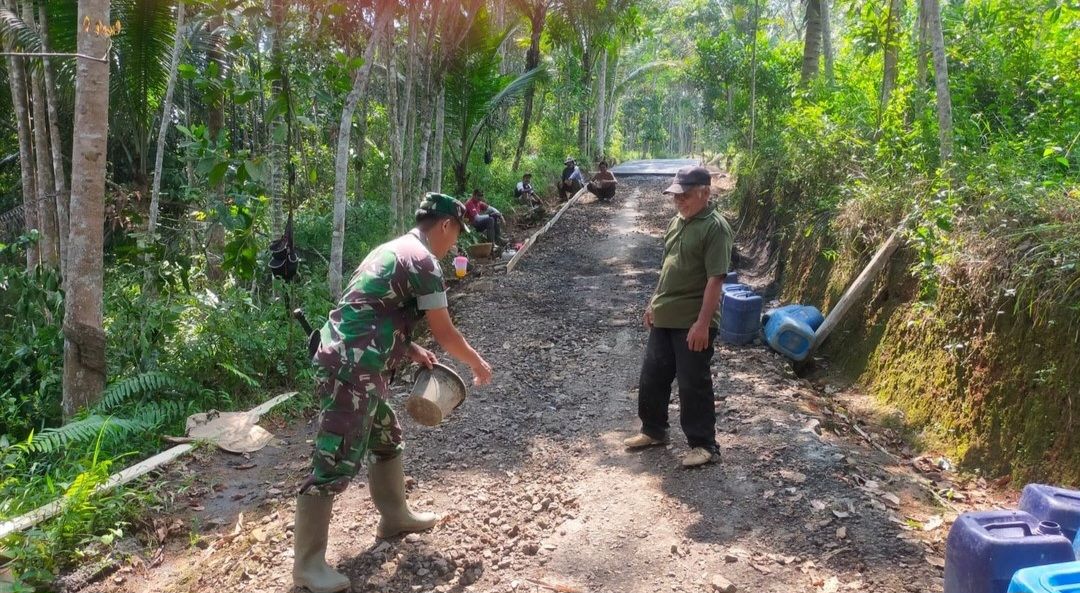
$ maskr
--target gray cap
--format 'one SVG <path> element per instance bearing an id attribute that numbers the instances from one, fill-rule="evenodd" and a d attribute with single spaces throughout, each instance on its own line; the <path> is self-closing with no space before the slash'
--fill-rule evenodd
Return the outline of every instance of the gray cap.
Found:
<path id="1" fill-rule="evenodd" d="M 678 170 L 673 182 L 668 188 L 664 190 L 663 194 L 680 194 L 685 193 L 690 189 L 694 187 L 707 186 L 711 186 L 711 174 L 705 167 L 697 166 L 687 166 Z"/>

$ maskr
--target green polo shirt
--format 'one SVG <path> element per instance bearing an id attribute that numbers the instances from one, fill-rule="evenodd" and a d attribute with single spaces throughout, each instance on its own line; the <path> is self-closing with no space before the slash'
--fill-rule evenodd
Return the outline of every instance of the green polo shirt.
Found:
<path id="1" fill-rule="evenodd" d="M 723 276 L 729 271 L 731 250 L 733 243 L 733 232 L 715 203 L 709 203 L 704 210 L 687 221 L 678 214 L 672 219 L 666 232 L 662 267 L 658 284 L 651 302 L 655 327 L 689 329 L 696 320 L 701 309 L 705 287 L 710 277 Z M 719 326 L 720 314 L 718 308 L 713 317 L 712 326 Z"/>

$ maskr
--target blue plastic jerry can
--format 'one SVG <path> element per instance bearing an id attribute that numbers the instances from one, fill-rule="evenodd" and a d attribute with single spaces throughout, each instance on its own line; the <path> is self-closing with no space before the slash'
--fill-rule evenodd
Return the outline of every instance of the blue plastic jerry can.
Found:
<path id="1" fill-rule="evenodd" d="M 1080 528 L 1080 491 L 1070 490 L 1042 484 L 1029 484 L 1023 489 L 1019 504 L 1019 509 L 1029 513 L 1041 521 L 1050 521 L 1059 524 L 1065 537 L 1071 540 L 1075 539 Z"/>
<path id="2" fill-rule="evenodd" d="M 1009 586 L 1008 593 L 1080 593 L 1080 562 L 1074 561 L 1070 562 L 1022 569 L 1015 573 Z"/>
<path id="3" fill-rule="evenodd" d="M 764 327 L 765 340 L 771 348 L 793 360 L 800 361 L 806 359 L 813 344 L 816 330 L 823 321 L 823 316 L 815 307 L 799 305 L 788 305 L 771 311 L 765 316 Z"/>
<path id="4" fill-rule="evenodd" d="M 746 291 L 725 291 L 722 296 L 721 313 L 720 337 L 723 342 L 733 344 L 745 344 L 751 342 L 760 333 L 761 315 L 764 303 L 762 297 L 748 290 Z"/>
<path id="5" fill-rule="evenodd" d="M 1049 522 L 1040 522 L 1030 514 L 1022 511 L 997 510 L 964 513 L 952 525 L 947 539 L 944 578 L 944 593 L 1006 593 L 1014 575 L 1019 569 L 1073 561 L 1072 543 L 1062 535 L 1059 525 Z"/>

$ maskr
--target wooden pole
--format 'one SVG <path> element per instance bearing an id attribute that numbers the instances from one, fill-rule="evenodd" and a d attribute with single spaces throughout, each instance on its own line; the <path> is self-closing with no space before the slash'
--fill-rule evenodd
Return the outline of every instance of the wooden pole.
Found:
<path id="1" fill-rule="evenodd" d="M 879 249 L 872 259 L 831 310 L 815 334 L 814 342 L 811 346 L 811 352 L 817 349 L 840 322 L 843 317 L 854 304 L 862 293 L 879 273 L 892 255 L 902 243 L 902 230 L 904 225 L 900 225 Z"/>
<path id="2" fill-rule="evenodd" d="M 526 240 L 522 247 L 513 257 L 508 263 L 506 269 L 508 273 L 512 272 L 520 260 L 539 237 L 548 231 L 567 209 L 577 202 L 587 191 L 584 187 L 563 205 L 560 209 L 545 225 Z"/>

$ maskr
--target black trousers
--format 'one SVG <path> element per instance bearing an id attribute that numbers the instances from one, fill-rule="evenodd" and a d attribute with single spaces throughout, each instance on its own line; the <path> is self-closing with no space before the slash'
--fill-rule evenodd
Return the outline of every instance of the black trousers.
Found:
<path id="1" fill-rule="evenodd" d="M 691 448 L 701 447 L 716 452 L 714 394 L 710 367 L 717 330 L 710 329 L 709 346 L 701 352 L 690 351 L 687 342 L 688 329 L 654 328 L 649 335 L 639 381 L 639 416 L 642 422 L 642 433 L 656 439 L 665 439 L 668 426 L 668 408 L 673 380 L 679 380 L 680 424 Z"/>

